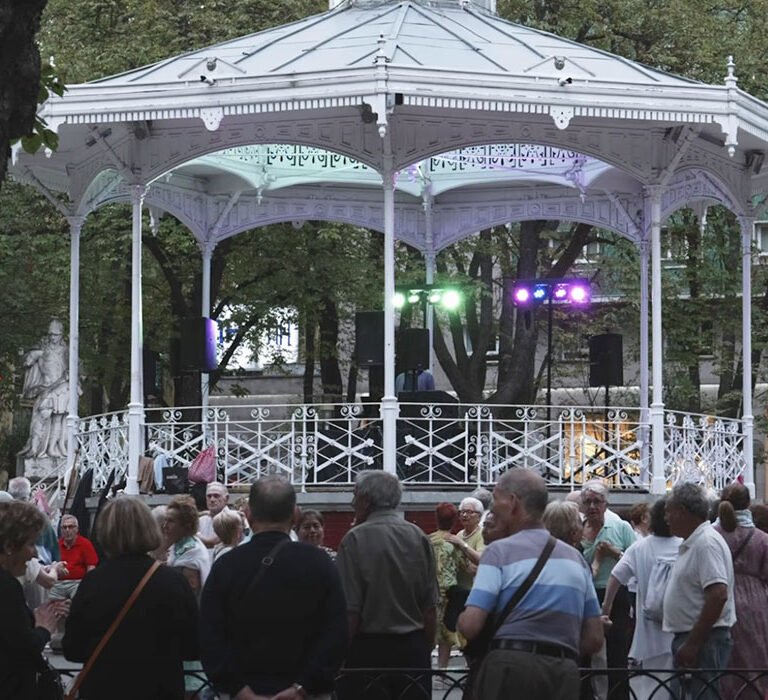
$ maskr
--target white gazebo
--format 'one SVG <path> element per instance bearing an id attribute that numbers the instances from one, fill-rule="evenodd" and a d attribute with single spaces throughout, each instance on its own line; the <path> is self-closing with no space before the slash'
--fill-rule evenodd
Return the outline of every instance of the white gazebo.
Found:
<path id="1" fill-rule="evenodd" d="M 743 418 L 720 429 L 729 435 L 721 454 L 731 477 L 740 473 L 754 493 L 750 265 L 755 193 L 766 190 L 762 165 L 768 142 L 768 106 L 739 89 L 730 59 L 723 85 L 708 85 L 658 71 L 614 55 L 497 18 L 492 0 L 349 0 L 318 16 L 178 56 L 117 76 L 74 86 L 45 105 L 42 115 L 61 137 L 56 153 L 14 153 L 12 175 L 41 189 L 69 220 L 71 237 L 70 378 L 77 375 L 78 341 L 79 231 L 86 215 L 108 202 L 129 201 L 133 206 L 131 393 L 126 415 L 89 423 L 78 416 L 77 387 L 71 386 L 68 422 L 70 467 L 78 442 L 86 459 L 85 434 L 116 429 L 127 460 L 128 490 L 135 493 L 138 463 L 148 430 L 142 390 L 142 208 L 156 218 L 167 212 L 184 223 L 200 245 L 205 288 L 201 316 L 210 315 L 210 260 L 220 240 L 274 222 L 324 219 L 351 223 L 383 232 L 385 257 L 385 388 L 380 410 L 383 438 L 378 448 L 385 469 L 396 472 L 398 407 L 394 386 L 395 291 L 394 242 L 401 239 L 423 252 L 430 283 L 437 251 L 485 227 L 529 219 L 578 220 L 621 233 L 639 246 L 641 266 L 640 401 L 635 450 L 639 455 L 639 484 L 659 493 L 691 467 L 670 468 L 670 417 L 662 396 L 661 225 L 678 208 L 721 203 L 737 215 L 742 231 L 743 329 Z M 242 478 L 258 473 L 246 465 L 279 460 L 263 445 L 222 457 Z M 474 461 L 496 459 L 491 437 L 478 438 Z M 535 445 L 514 446 L 515 455 L 540 465 Z M 488 411 L 478 407 L 464 413 L 467 421 L 493 421 Z M 483 476 L 473 471 L 472 480 L 491 481 L 494 465 Z M 358 445 L 347 444 L 346 457 L 362 455 Z M 203 376 L 204 408 L 207 404 L 207 382 Z M 560 459 L 576 457 L 562 447 Z M 463 475 L 470 480 L 465 454 Z M 423 454 L 435 454 L 431 442 Z"/>

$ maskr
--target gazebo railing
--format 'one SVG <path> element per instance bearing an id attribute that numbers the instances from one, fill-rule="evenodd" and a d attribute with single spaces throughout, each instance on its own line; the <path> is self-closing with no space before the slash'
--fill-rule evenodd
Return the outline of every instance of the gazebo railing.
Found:
<path id="1" fill-rule="evenodd" d="M 510 406 L 482 404 L 420 404 L 400 402 L 400 415 L 397 420 L 396 465 L 399 477 L 406 483 L 433 486 L 491 484 L 508 468 L 518 467 L 536 470 L 553 486 L 571 487 L 591 478 L 602 478 L 614 487 L 647 489 L 650 485 L 650 428 L 637 408 Z M 266 474 L 283 474 L 299 488 L 353 484 L 357 471 L 382 466 L 382 436 L 377 404 L 220 406 L 208 408 L 146 409 L 144 440 L 148 453 L 165 455 L 168 466 L 188 466 L 202 448 L 215 444 L 220 476 L 230 485 L 245 485 Z M 665 475 L 668 483 L 690 479 L 716 488 L 732 481 L 744 471 L 742 422 L 738 420 L 668 412 L 665 427 Z M 101 488 L 113 468 L 121 479 L 129 457 L 127 413 L 118 413 L 82 419 L 77 436 L 80 469 L 94 468 L 94 488 Z"/>
<path id="2" fill-rule="evenodd" d="M 667 411 L 665 417 L 665 477 L 669 482 L 693 481 L 718 491 L 741 475 L 746 467 L 743 454 L 743 425 L 741 420 L 736 419 Z"/>

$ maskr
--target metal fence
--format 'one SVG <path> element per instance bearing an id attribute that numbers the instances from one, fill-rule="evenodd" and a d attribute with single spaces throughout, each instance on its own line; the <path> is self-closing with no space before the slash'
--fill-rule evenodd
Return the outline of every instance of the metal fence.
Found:
<path id="1" fill-rule="evenodd" d="M 650 428 L 636 408 L 516 406 L 449 403 L 400 403 L 397 422 L 396 463 L 399 477 L 405 482 L 435 486 L 495 483 L 501 472 L 516 466 L 541 472 L 550 485 L 570 488 L 590 478 L 600 478 L 616 488 L 650 488 Z M 352 484 L 358 470 L 382 466 L 382 436 L 377 404 L 302 405 L 220 406 L 213 408 L 147 409 L 144 442 L 150 454 L 164 456 L 168 466 L 187 466 L 204 446 L 215 445 L 221 478 L 230 486 L 245 485 L 266 474 L 285 474 L 298 488 Z M 743 472 L 743 427 L 740 420 L 667 412 L 665 428 L 666 481 L 693 480 L 718 489 Z M 77 435 L 79 469 L 94 468 L 94 488 L 101 488 L 114 468 L 121 477 L 128 461 L 128 429 L 126 413 L 115 413 L 82 420 Z"/>
<path id="2" fill-rule="evenodd" d="M 768 683 L 768 670 L 656 670 L 636 668 L 632 669 L 580 669 L 581 685 L 581 698 L 588 698 L 593 683 L 604 687 L 606 700 L 765 700 Z M 462 700 L 471 680 L 467 669 L 446 670 L 396 669 L 348 669 L 341 671 L 337 677 L 337 686 L 342 686 L 347 681 L 354 681 L 360 689 L 360 700 Z M 196 700 L 214 700 L 217 696 L 205 674 L 199 671 L 185 671 L 189 684 L 198 688 L 190 694 Z M 70 684 L 78 669 L 59 669 L 64 688 Z M 623 683 L 609 688 L 607 684 L 608 675 L 623 676 Z M 473 700 L 485 700 L 472 693 Z"/>

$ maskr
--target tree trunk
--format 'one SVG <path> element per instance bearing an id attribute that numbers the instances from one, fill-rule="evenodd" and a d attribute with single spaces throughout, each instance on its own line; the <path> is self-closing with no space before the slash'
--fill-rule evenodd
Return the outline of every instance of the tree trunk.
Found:
<path id="1" fill-rule="evenodd" d="M 313 396 L 314 384 L 316 345 L 315 338 L 316 324 L 314 320 L 306 319 L 305 332 L 305 357 L 303 381 L 303 385 L 304 403 L 309 404 L 314 403 L 314 394 Z"/>
<path id="2" fill-rule="evenodd" d="M 0 187 L 6 175 L 11 141 L 32 133 L 36 114 L 41 68 L 40 54 L 35 39 L 40 26 L 41 16 L 48 0 L 23 0 L 10 2 L 0 2 Z"/>
<path id="3" fill-rule="evenodd" d="M 338 311 L 335 303 L 332 299 L 326 298 L 321 309 L 318 323 L 320 336 L 319 351 L 321 378 L 323 397 L 323 402 L 330 403 L 341 403 L 343 389 L 341 372 L 338 360 L 338 346 L 337 348 L 339 325 Z"/>

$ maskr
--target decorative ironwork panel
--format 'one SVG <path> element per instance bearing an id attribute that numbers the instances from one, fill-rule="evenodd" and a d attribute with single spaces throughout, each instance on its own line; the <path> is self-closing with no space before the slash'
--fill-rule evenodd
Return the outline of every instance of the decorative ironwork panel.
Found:
<path id="1" fill-rule="evenodd" d="M 551 485 L 571 488 L 591 478 L 600 478 L 615 488 L 650 488 L 649 424 L 640 422 L 640 409 L 559 407 L 445 403 L 418 404 L 403 402 L 397 423 L 396 460 L 397 475 L 406 483 L 441 487 L 492 484 L 510 467 L 537 470 Z M 147 410 L 144 443 L 152 456 L 163 455 L 166 465 L 187 467 L 203 447 L 216 446 L 219 478 L 229 485 L 246 485 L 265 475 L 282 474 L 298 487 L 352 485 L 359 470 L 382 467 L 382 434 L 377 405 L 293 405 L 241 407 L 196 408 Z M 719 490 L 744 472 L 742 421 L 668 412 L 665 427 L 665 477 L 670 484 L 689 479 Z M 76 434 L 80 469 L 94 468 L 94 490 L 104 486 L 113 468 L 119 481 L 124 475 L 128 459 L 128 425 L 126 412 L 83 419 Z"/>

